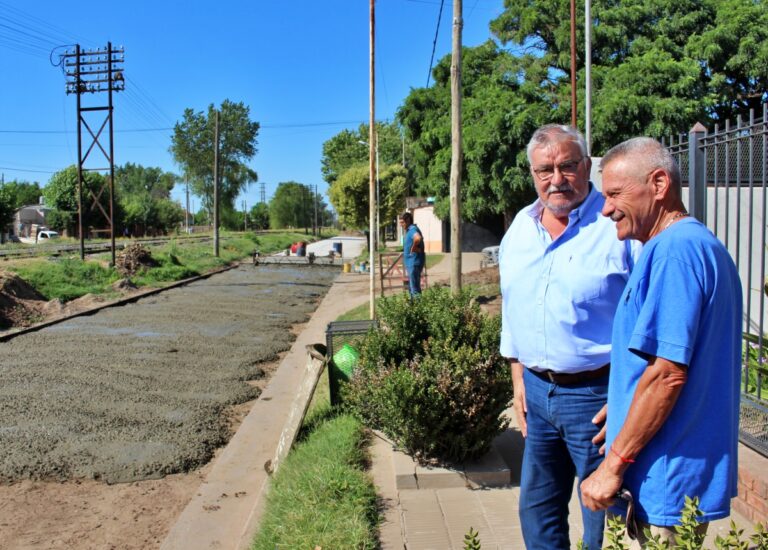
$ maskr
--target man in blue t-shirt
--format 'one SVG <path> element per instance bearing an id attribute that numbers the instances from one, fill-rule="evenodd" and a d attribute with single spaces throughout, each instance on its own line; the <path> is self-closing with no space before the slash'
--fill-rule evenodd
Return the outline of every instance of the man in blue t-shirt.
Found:
<path id="1" fill-rule="evenodd" d="M 668 150 L 651 138 L 633 138 L 611 149 L 602 159 L 604 214 L 615 222 L 619 239 L 637 239 L 645 245 L 619 302 L 613 328 L 605 459 L 594 473 L 583 482 L 581 487 L 585 505 L 594 510 L 612 508 L 613 513 L 625 514 L 615 497 L 621 487 L 633 494 L 640 529 L 639 544 L 644 547 L 647 542 L 643 528 L 674 543 L 674 526 L 679 523 L 686 496 L 699 498 L 702 514 L 699 532 L 703 534 L 709 522 L 730 515 L 730 499 L 736 495 L 742 295 L 738 272 L 726 249 L 705 226 L 688 215 L 682 202 L 679 169 Z"/>
<path id="2" fill-rule="evenodd" d="M 400 224 L 404 231 L 403 259 L 405 268 L 409 279 L 409 289 L 411 297 L 421 294 L 421 277 L 425 262 L 425 252 L 423 236 L 417 225 L 413 224 L 413 215 L 409 212 L 404 212 L 400 218 Z"/>

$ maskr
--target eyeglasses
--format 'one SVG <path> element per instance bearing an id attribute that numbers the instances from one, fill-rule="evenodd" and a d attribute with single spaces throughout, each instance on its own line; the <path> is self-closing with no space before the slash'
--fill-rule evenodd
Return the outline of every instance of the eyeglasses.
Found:
<path id="1" fill-rule="evenodd" d="M 540 168 L 532 168 L 532 170 L 540 181 L 547 181 L 553 178 L 556 169 L 560 171 L 560 173 L 567 176 L 571 176 L 575 175 L 579 165 L 584 158 L 584 156 L 577 160 L 569 160 L 554 166 L 547 166 Z"/>

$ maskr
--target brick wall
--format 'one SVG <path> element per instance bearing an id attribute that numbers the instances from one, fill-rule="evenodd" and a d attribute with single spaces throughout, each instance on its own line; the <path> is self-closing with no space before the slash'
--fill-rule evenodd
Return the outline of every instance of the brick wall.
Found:
<path id="1" fill-rule="evenodd" d="M 768 459 L 740 444 L 739 449 L 738 495 L 732 502 L 733 509 L 754 523 L 760 522 L 768 526 Z"/>

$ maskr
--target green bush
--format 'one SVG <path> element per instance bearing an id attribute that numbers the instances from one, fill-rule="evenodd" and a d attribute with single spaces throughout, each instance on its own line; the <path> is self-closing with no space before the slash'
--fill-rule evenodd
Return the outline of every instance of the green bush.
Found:
<path id="1" fill-rule="evenodd" d="M 413 301 L 404 294 L 379 301 L 379 329 L 370 332 L 361 346 L 361 360 L 350 383 L 343 388 L 344 403 L 367 424 L 382 431 L 401 447 L 420 460 L 458 461 L 479 456 L 488 450 L 493 439 L 506 428 L 507 422 L 500 416 L 512 400 L 509 367 L 499 354 L 500 318 L 484 315 L 467 290 L 454 297 L 448 289 L 432 287 Z"/>

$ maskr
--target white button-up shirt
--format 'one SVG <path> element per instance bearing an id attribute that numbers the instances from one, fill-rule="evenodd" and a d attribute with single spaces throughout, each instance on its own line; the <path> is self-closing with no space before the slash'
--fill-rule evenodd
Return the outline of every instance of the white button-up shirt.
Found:
<path id="1" fill-rule="evenodd" d="M 499 253 L 500 280 L 503 302 L 500 352 L 504 357 L 515 358 L 529 368 L 566 373 L 594 370 L 610 361 L 612 323 L 615 311 L 635 259 L 639 256 L 641 245 L 635 241 L 618 241 L 613 221 L 601 215 L 604 199 L 590 183 L 590 192 L 582 204 L 570 212 L 567 229 L 554 241 L 540 221 L 544 205 L 538 200 L 519 212 L 502 240 Z"/>

